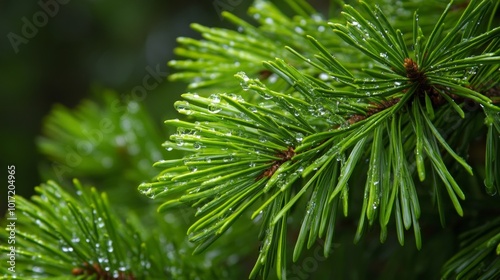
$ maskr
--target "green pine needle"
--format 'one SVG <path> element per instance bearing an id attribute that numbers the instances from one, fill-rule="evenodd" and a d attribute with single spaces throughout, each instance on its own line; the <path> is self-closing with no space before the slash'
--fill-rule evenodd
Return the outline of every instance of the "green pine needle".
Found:
<path id="1" fill-rule="evenodd" d="M 466 195 L 454 176 L 456 171 L 452 166 L 458 164 L 472 177 L 473 169 L 457 150 L 457 133 L 443 133 L 445 119 L 452 115 L 464 120 L 473 116 L 463 108 L 471 102 L 482 107 L 476 114 L 486 117 L 487 137 L 485 184 L 488 194 L 498 187 L 498 102 L 500 53 L 498 52 L 500 27 L 494 27 L 493 16 L 498 6 L 494 1 L 472 1 L 460 15 L 451 1 L 433 26 L 416 12 L 404 19 L 413 21 L 412 30 L 398 29 L 382 7 L 361 2 L 355 6 L 345 5 L 342 14 L 347 23 L 338 20 L 328 23 L 313 13 L 309 7 L 290 2 L 299 22 L 292 20 L 266 1 L 257 1 L 250 13 L 260 24 L 257 28 L 226 12 L 226 18 L 240 26 L 239 32 L 193 25 L 204 36 L 204 40 L 182 39 L 179 51 L 188 60 L 171 62 L 172 66 L 184 71 L 173 75 L 171 79 L 191 81 L 190 90 L 212 89 L 207 98 L 203 91 L 183 95 L 184 100 L 176 103 L 177 111 L 187 116 L 188 121 L 172 120 L 165 122 L 178 130 L 164 145 L 167 149 L 187 152 L 184 158 L 159 162 L 155 165 L 164 168 L 153 183 L 143 183 L 138 189 L 145 195 L 166 201 L 158 210 L 164 211 L 185 203 L 197 208 L 198 221 L 189 228 L 190 240 L 198 244 L 197 252 L 204 250 L 246 212 L 253 211 L 252 218 L 262 217 L 262 248 L 250 277 L 266 276 L 274 264 L 279 278 L 286 279 L 286 248 L 287 217 L 303 216 L 292 259 L 298 261 L 305 244 L 309 249 L 318 238 L 325 238 L 328 244 L 332 243 L 337 211 L 340 206 L 345 217 L 349 214 L 351 189 L 350 183 L 360 176 L 365 179 L 363 197 L 355 240 L 359 242 L 367 228 L 378 218 L 381 229 L 381 241 L 386 240 L 390 218 L 394 217 L 398 241 L 404 245 L 405 231 L 412 227 L 417 249 L 423 247 L 419 219 L 421 215 L 419 188 L 422 182 L 434 181 L 433 191 L 441 221 L 444 225 L 443 189 L 460 217 L 465 214 L 461 204 Z M 467 121 L 459 121 L 456 131 L 466 130 Z M 324 31 L 329 26 L 337 36 Z"/>

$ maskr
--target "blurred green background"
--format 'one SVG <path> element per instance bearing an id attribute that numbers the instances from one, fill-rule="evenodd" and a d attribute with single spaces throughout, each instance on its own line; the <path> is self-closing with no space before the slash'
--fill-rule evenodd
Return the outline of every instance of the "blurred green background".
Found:
<path id="1" fill-rule="evenodd" d="M 142 101 L 161 129 L 163 120 L 175 114 L 172 104 L 185 89 L 185 85 L 167 82 L 165 75 L 171 72 L 166 63 L 174 57 L 173 51 L 178 36 L 199 38 L 199 34 L 192 31 L 188 24 L 195 22 L 210 26 L 226 26 L 214 1 L 193 0 L 188 2 L 148 0 L 144 1 L 71 1 L 67 0 L 31 1 L 10 1 L 0 1 L 0 81 L 2 133 L 1 152 L 2 168 L 7 179 L 7 165 L 16 165 L 16 190 L 19 195 L 30 196 L 34 187 L 42 181 L 38 173 L 38 165 L 41 158 L 35 146 L 35 139 L 41 132 L 42 121 L 54 104 L 58 103 L 72 108 L 84 98 L 91 96 L 94 87 L 115 89 L 119 94 L 129 94 L 135 87 L 143 84 L 143 79 L 152 71 L 157 73 L 161 82 L 147 92 L 146 98 Z M 231 8 L 238 15 L 245 14 L 247 2 Z M 6 199 L 3 191 L 0 212 L 5 212 Z"/>

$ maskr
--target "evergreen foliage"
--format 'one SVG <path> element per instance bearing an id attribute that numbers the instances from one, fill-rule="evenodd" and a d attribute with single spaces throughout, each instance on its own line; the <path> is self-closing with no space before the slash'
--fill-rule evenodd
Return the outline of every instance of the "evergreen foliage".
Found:
<path id="1" fill-rule="evenodd" d="M 16 276 L 21 279 L 29 279 L 33 277 L 45 279 L 68 279 L 69 274 L 84 279 L 202 279 L 218 277 L 208 268 L 191 266 L 180 251 L 171 250 L 173 243 L 168 241 L 161 231 L 151 235 L 144 231 L 144 224 L 137 222 L 137 218 L 125 223 L 111 210 L 106 193 L 101 194 L 94 188 L 85 188 L 75 179 L 76 195 L 69 193 L 54 182 L 50 181 L 36 188 L 38 196 L 32 198 L 32 203 L 21 197 L 17 198 L 19 215 L 16 247 L 18 248 L 16 261 L 20 264 L 16 270 Z M 7 267 L 2 266 L 1 273 L 8 275 Z M 1 246 L 2 250 L 9 251 L 8 246 Z M 6 276 L 1 279 L 12 279 Z"/>
<path id="2" fill-rule="evenodd" d="M 174 105 L 183 118 L 167 120 L 166 124 L 177 131 L 163 144 L 165 151 L 156 150 L 160 137 L 141 107 L 134 101 L 125 104 L 127 114 L 113 108 L 116 96 L 107 98 L 102 109 L 91 102 L 73 111 L 57 107 L 46 123 L 46 137 L 39 142 L 42 152 L 61 164 L 68 160 L 66 147 L 79 148 L 76 139 L 86 139 L 80 122 L 90 130 L 98 128 L 104 116 L 116 126 L 105 138 L 112 139 L 92 146 L 93 152 L 66 175 L 87 177 L 105 186 L 140 184 L 139 192 L 154 200 L 144 201 L 141 216 L 154 216 L 151 209 L 157 207 L 160 216 L 141 223 L 137 217 L 127 227 L 110 208 L 105 195 L 76 183 L 79 200 L 51 181 L 36 190 L 41 194 L 30 202 L 20 197 L 19 204 L 26 217 L 25 228 L 40 226 L 40 235 L 23 233 L 23 257 L 44 260 L 37 265 L 22 265 L 22 275 L 60 276 L 60 271 L 106 279 L 216 279 L 237 277 L 227 266 L 210 270 L 204 261 L 183 255 L 187 250 L 202 256 L 215 255 L 210 264 L 241 265 L 241 257 L 256 249 L 252 244 L 260 244 L 254 266 L 249 272 L 249 278 L 297 279 L 292 265 L 317 244 L 322 241 L 322 256 L 332 258 L 345 234 L 338 228 L 353 227 L 350 237 L 372 258 L 386 261 L 386 268 L 378 272 L 381 278 L 399 275 L 397 266 L 401 265 L 415 279 L 423 275 L 448 279 L 494 279 L 500 276 L 500 221 L 497 217 L 500 182 L 500 52 L 499 0 L 451 1 L 373 1 L 348 3 L 333 0 L 327 17 L 302 0 L 270 1 L 256 0 L 248 11 L 256 25 L 225 11 L 222 16 L 236 26 L 235 30 L 192 25 L 204 38 L 200 40 L 180 37 L 176 53 L 183 58 L 168 63 L 179 71 L 169 79 L 189 83 L 189 91 Z M 424 247 L 427 241 L 447 260 L 438 271 L 422 272 L 418 262 L 395 263 L 376 255 L 390 246 L 393 235 L 402 246 L 411 236 L 420 254 L 434 252 Z M 188 235 L 189 240 L 197 246 L 193 249 L 176 237 L 181 230 L 163 225 L 165 215 L 187 210 L 193 208 Z M 124 163 L 111 170 L 105 170 L 108 160 Z M 144 164 L 153 161 L 160 172 L 152 179 L 154 171 Z M 457 248 L 449 248 L 438 241 L 452 239 Z M 378 234 L 381 246 L 372 245 L 374 228 Z M 143 233 L 146 224 L 158 227 L 153 233 Z M 343 271 L 346 261 L 332 266 Z M 164 224 L 183 223 L 178 217 Z M 446 229 L 432 228 L 436 222 Z M 92 241 L 74 244 L 75 239 Z M 182 250 L 165 250 L 178 245 Z M 235 253 L 238 261 L 229 261 Z M 121 208 L 134 208 L 122 203 Z M 412 250 L 405 247 L 397 252 Z"/>

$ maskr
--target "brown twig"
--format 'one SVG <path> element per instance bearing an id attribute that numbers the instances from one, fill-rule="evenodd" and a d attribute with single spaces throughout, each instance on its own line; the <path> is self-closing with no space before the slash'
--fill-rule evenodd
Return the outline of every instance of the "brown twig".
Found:
<path id="1" fill-rule="evenodd" d="M 294 148 L 290 146 L 289 145 L 288 149 L 277 154 L 276 156 L 281 158 L 280 160 L 276 160 L 274 161 L 272 166 L 266 170 L 256 178 L 256 182 L 257 181 L 265 177 L 271 177 L 281 165 L 285 162 L 292 159 L 295 154 Z"/>
<path id="2" fill-rule="evenodd" d="M 82 267 L 76 267 L 72 269 L 71 273 L 75 276 L 85 275 L 92 276 L 96 276 L 96 280 L 136 280 L 135 276 L 130 272 L 127 273 L 122 271 L 118 272 L 118 276 L 114 277 L 108 272 L 102 269 L 98 263 L 94 263 L 93 265 L 89 265 L 86 261 Z"/>

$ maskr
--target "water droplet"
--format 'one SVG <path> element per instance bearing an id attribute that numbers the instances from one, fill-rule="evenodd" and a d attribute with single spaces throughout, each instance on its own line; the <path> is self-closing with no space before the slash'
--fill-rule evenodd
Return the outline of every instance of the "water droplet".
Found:
<path id="1" fill-rule="evenodd" d="M 37 273 L 41 274 L 39 273 L 44 273 L 44 269 L 42 267 L 34 266 L 31 268 L 33 272 Z"/>
<path id="2" fill-rule="evenodd" d="M 75 243 L 79 243 L 80 242 L 80 238 L 78 236 L 74 235 L 73 236 L 71 240 L 71 242 Z"/>
<path id="3" fill-rule="evenodd" d="M 296 141 L 300 143 L 303 140 L 304 136 L 303 134 L 299 132 L 300 133 L 297 133 L 295 137 Z"/>
<path id="4" fill-rule="evenodd" d="M 218 104 L 212 103 L 208 105 L 208 109 L 210 112 L 215 114 L 220 112 L 221 110 L 220 106 L 216 105 Z"/>
<path id="5" fill-rule="evenodd" d="M 189 166 L 188 169 L 192 172 L 196 172 L 198 170 L 197 166 Z"/>
<path id="6" fill-rule="evenodd" d="M 202 144 L 198 142 L 196 142 L 193 144 L 193 148 L 196 150 L 199 150 L 202 146 Z"/>
<path id="7" fill-rule="evenodd" d="M 262 97 L 266 100 L 269 100 L 273 98 L 274 97 L 266 93 L 265 93 L 263 95 L 262 93 Z"/>
<path id="8" fill-rule="evenodd" d="M 311 15 L 311 17 L 315 22 L 319 22 L 324 21 L 323 16 L 320 14 L 316 13 L 316 14 Z"/>
<path id="9" fill-rule="evenodd" d="M 103 228 L 105 225 L 105 224 L 102 218 L 100 216 L 97 220 L 97 225 L 99 228 Z"/>
<path id="10" fill-rule="evenodd" d="M 176 145 L 179 146 L 183 146 L 184 145 L 184 141 L 181 139 L 177 139 L 176 141 Z"/>
<path id="11" fill-rule="evenodd" d="M 345 154 L 343 153 L 338 153 L 336 159 L 338 161 L 344 163 L 345 161 Z"/>
<path id="12" fill-rule="evenodd" d="M 231 93 L 227 94 L 227 96 L 236 101 L 242 102 L 245 100 L 240 96 L 242 95 L 233 94 L 235 93 Z"/>
<path id="13" fill-rule="evenodd" d="M 491 186 L 493 187 L 486 187 L 486 193 L 491 196 L 495 196 L 497 194 L 497 190 L 495 186 Z"/>
<path id="14" fill-rule="evenodd" d="M 388 59 L 388 57 L 387 53 L 380 53 L 379 56 L 385 59 Z"/>
<path id="15" fill-rule="evenodd" d="M 221 100 L 219 95 L 217 94 L 212 94 L 209 96 L 209 100 L 210 99 L 212 103 L 220 103 L 220 99 Z"/>
<path id="16" fill-rule="evenodd" d="M 73 248 L 71 247 L 64 247 L 64 246 L 61 248 L 63 252 L 73 252 Z"/>
<path id="17" fill-rule="evenodd" d="M 246 74 L 245 72 L 238 72 L 237 75 L 243 80 L 240 83 L 240 85 L 244 91 L 246 91 L 250 88 L 249 87 L 248 83 L 250 80 Z"/>
<path id="18" fill-rule="evenodd" d="M 182 114 L 189 115 L 193 114 L 193 111 L 191 110 L 189 102 L 185 101 L 179 101 L 174 104 L 176 105 L 174 105 L 177 111 Z"/>
<path id="19" fill-rule="evenodd" d="M 277 75 L 273 73 L 273 74 L 268 77 L 269 84 L 270 83 L 276 83 L 277 79 L 278 81 L 278 77 Z"/>
<path id="20" fill-rule="evenodd" d="M 320 73 L 319 76 L 320 79 L 324 81 L 325 81 L 329 79 L 329 75 L 325 73 Z"/>
<path id="21" fill-rule="evenodd" d="M 309 203 L 308 204 L 306 210 L 307 214 L 310 214 L 310 212 L 314 211 L 316 204 L 315 202 L 311 202 Z"/>

